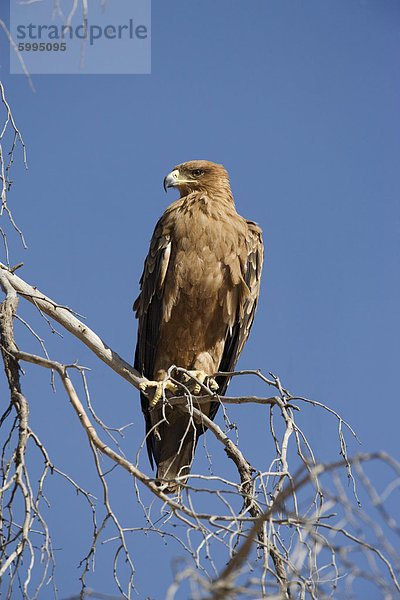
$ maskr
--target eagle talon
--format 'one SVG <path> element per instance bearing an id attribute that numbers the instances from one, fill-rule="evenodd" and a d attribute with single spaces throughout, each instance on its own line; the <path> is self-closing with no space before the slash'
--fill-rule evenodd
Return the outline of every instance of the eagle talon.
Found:
<path id="1" fill-rule="evenodd" d="M 215 379 L 216 378 L 209 378 L 208 380 L 208 384 L 211 390 L 215 391 L 219 389 L 219 386 Z"/>
<path id="2" fill-rule="evenodd" d="M 195 395 L 199 395 L 200 391 L 201 391 L 201 387 L 200 384 L 196 383 L 193 389 L 193 394 Z"/>
<path id="3" fill-rule="evenodd" d="M 153 381 L 149 380 L 148 382 L 143 382 L 139 385 L 140 391 L 146 392 L 147 388 L 151 387 L 155 388 L 154 396 L 150 401 L 150 407 L 154 407 L 158 402 L 162 396 L 164 390 L 169 390 L 175 394 L 178 388 L 177 385 L 173 383 L 169 378 L 164 381 Z"/>
<path id="4" fill-rule="evenodd" d="M 211 390 L 217 390 L 219 387 L 215 379 L 207 375 L 204 371 L 200 370 L 189 370 L 183 374 L 183 379 L 186 383 L 192 378 L 199 379 L 200 383 L 195 382 L 193 390 L 193 395 L 198 395 L 201 390 L 201 384 L 207 383 Z"/>

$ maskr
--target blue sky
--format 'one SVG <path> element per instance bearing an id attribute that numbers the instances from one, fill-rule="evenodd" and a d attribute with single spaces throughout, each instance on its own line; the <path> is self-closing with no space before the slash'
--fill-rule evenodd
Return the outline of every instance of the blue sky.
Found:
<path id="1" fill-rule="evenodd" d="M 329 405 L 355 427 L 364 451 L 385 450 L 398 458 L 398 400 L 400 256 L 399 165 L 399 3 L 395 1 L 286 1 L 175 0 L 169 3 L 152 0 L 152 75 L 34 75 L 35 94 L 23 76 L 9 75 L 7 39 L 0 34 L 0 75 L 28 151 L 29 169 L 26 173 L 20 160 L 15 162 L 9 203 L 30 247 L 25 251 L 10 230 L 11 263 L 25 262 L 19 275 L 51 297 L 85 315 L 90 326 L 127 360 L 132 360 L 136 339 L 136 325 L 131 309 L 154 224 L 176 193 L 165 195 L 161 185 L 165 174 L 182 161 L 200 158 L 223 163 L 229 173 L 238 212 L 258 222 L 264 231 L 266 254 L 261 296 L 255 326 L 237 367 L 273 371 L 295 395 L 306 396 Z M 31 420 L 56 462 L 88 487 L 98 485 L 86 441 L 61 389 L 53 396 L 47 374 L 28 366 L 24 388 L 31 403 Z M 43 321 L 35 321 L 54 359 L 92 366 L 89 382 L 93 401 L 104 421 L 116 424 L 135 422 L 129 437 L 133 457 L 144 432 L 137 393 L 67 335 L 62 342 L 51 335 Z M 74 503 L 74 493 L 56 480 L 47 494 L 55 509 L 49 515 L 59 550 L 57 579 L 61 598 L 78 592 L 77 565 L 89 546 L 89 513 Z M 162 598 L 171 577 L 175 549 L 144 542 L 137 555 L 139 597 Z M 321 460 L 337 460 L 339 449 L 334 421 L 315 408 L 303 408 L 298 420 Z M 255 459 L 267 448 L 265 412 L 260 406 L 231 409 L 241 432 L 242 450 Z M 119 504 L 126 521 L 140 518 L 131 483 L 121 476 Z M 89 587 L 112 594 L 112 573 L 100 558 L 95 573 L 88 578 Z M 231 395 L 264 391 L 251 379 L 232 382 Z M 38 353 L 37 343 L 17 325 L 19 345 Z M 158 569 L 159 577 L 145 581 L 146 564 Z M 20 313 L 34 320 L 34 311 L 21 301 Z M 199 456 L 194 467 L 200 472 L 208 467 L 204 456 Z M 6 6 L 2 3 L 0 17 L 8 21 Z M 352 452 L 359 450 L 349 439 Z"/>

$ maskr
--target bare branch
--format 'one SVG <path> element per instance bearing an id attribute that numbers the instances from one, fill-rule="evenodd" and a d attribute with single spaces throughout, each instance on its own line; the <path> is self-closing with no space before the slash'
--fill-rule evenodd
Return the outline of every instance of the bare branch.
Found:
<path id="1" fill-rule="evenodd" d="M 5 266 L 0 263 L 0 269 L 13 289 L 53 319 L 78 338 L 100 358 L 104 362 L 125 379 L 139 389 L 140 384 L 146 381 L 135 369 L 124 360 L 114 351 L 95 333 L 85 324 L 83 323 L 73 315 L 68 307 L 61 306 L 49 298 L 8 270 Z"/>

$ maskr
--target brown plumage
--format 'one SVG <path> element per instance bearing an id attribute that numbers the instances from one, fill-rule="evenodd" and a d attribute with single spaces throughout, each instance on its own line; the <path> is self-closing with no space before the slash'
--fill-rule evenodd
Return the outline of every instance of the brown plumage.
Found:
<path id="1" fill-rule="evenodd" d="M 227 174 L 223 166 L 207 161 L 190 161 L 177 166 L 164 180 L 164 187 L 178 187 L 181 196 L 167 208 L 155 227 L 140 284 L 141 292 L 133 305 L 139 322 L 135 362 L 135 368 L 150 380 L 161 381 L 166 377 L 168 369 L 173 365 L 211 375 L 219 371 L 232 371 L 247 340 L 254 317 L 258 298 L 263 257 L 263 247 L 260 228 L 253 222 L 246 220 L 236 212 Z M 174 478 L 189 474 L 198 437 L 205 431 L 203 426 L 190 424 L 188 417 L 178 410 L 168 407 L 163 412 L 162 401 L 150 410 L 148 398 L 142 392 L 141 401 L 146 423 L 148 454 L 153 466 L 153 456 L 157 466 L 157 477 L 167 485 L 165 491 L 172 493 L 180 489 Z M 217 401 L 202 406 L 202 411 L 213 419 L 218 409 Z M 230 379 L 221 376 L 216 378 L 219 387 L 218 394 L 223 395 Z"/>

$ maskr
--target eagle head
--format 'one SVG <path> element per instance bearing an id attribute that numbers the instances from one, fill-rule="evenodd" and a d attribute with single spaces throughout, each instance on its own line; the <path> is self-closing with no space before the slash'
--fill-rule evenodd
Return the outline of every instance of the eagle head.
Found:
<path id="1" fill-rule="evenodd" d="M 231 193 L 228 175 L 225 169 L 222 165 L 203 160 L 193 160 L 178 165 L 164 178 L 164 188 L 166 192 L 169 187 L 174 187 L 178 188 L 182 197 L 194 192 L 204 192 L 211 196 L 223 193 L 231 197 Z"/>

